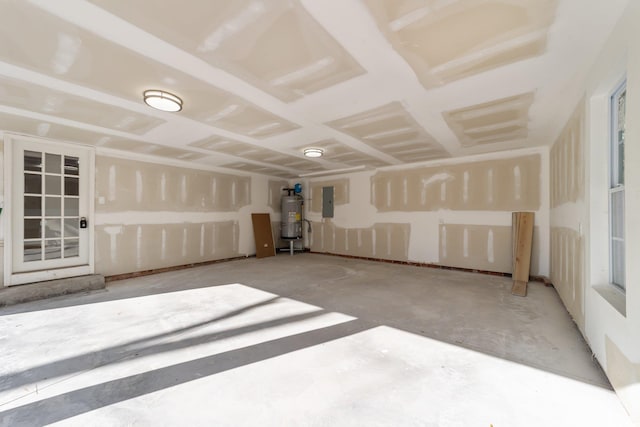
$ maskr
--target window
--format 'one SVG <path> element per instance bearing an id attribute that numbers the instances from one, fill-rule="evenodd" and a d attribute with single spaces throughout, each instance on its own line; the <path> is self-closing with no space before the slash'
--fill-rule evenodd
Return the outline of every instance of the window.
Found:
<path id="1" fill-rule="evenodd" d="M 610 282 L 625 290 L 625 217 L 624 213 L 625 205 L 624 164 L 625 122 L 626 98 L 626 81 L 613 93 L 611 100 L 611 122 L 610 155 L 609 214 Z"/>

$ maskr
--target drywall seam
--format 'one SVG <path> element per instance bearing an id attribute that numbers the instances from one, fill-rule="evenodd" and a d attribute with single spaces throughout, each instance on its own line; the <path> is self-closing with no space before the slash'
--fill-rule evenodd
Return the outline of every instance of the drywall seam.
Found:
<path id="1" fill-rule="evenodd" d="M 349 203 L 335 207 L 333 223 L 336 227 L 348 229 L 370 228 L 377 223 L 400 223 L 409 224 L 411 232 L 409 240 L 408 259 L 412 262 L 436 264 L 440 262 L 440 226 L 450 224 L 462 224 L 480 226 L 491 226 L 511 228 L 511 210 L 487 210 L 462 210 L 440 209 L 432 211 L 396 211 L 380 212 L 371 203 L 371 181 L 376 172 L 372 171 L 348 173 L 350 197 Z M 548 250 L 549 232 L 548 203 L 546 199 L 548 192 L 547 168 L 548 150 L 541 148 L 519 150 L 515 153 L 497 153 L 493 156 L 497 159 L 508 159 L 516 157 L 539 156 L 541 168 L 540 181 L 540 208 L 535 210 L 536 216 L 536 240 L 534 251 L 535 263 L 533 274 L 548 275 Z M 321 217 L 319 212 L 313 212 L 307 205 L 307 217 L 310 221 L 321 223 L 325 222 Z M 417 168 L 406 167 L 402 169 L 395 167 L 390 169 L 396 176 L 403 177 L 404 170 Z M 470 163 L 477 164 L 479 160 L 486 162 L 491 159 L 485 155 L 474 157 Z M 457 158 L 453 165 L 467 165 Z M 499 245 L 498 236 L 494 236 L 494 248 Z M 307 188 L 313 183 L 306 180 L 302 183 Z M 461 268 L 474 268 L 474 265 L 465 265 Z M 498 256 L 494 254 L 494 263 L 498 260 Z M 447 166 L 452 163 L 448 161 L 443 166 Z M 404 185 L 404 178 L 400 183 Z M 489 245 L 487 240 L 484 244 Z M 404 203 L 404 198 L 400 200 Z"/>
<path id="2" fill-rule="evenodd" d="M 283 195 L 285 195 L 283 189 L 289 188 L 288 182 L 284 180 L 268 180 L 268 206 L 275 212 L 281 213 L 281 200 Z"/>
<path id="3" fill-rule="evenodd" d="M 449 111 L 442 112 L 443 116 L 449 127 L 456 135 L 462 146 L 466 147 L 488 143 L 511 141 L 518 139 L 525 139 L 528 135 L 529 111 L 534 100 L 534 93 L 528 93 Z"/>
<path id="4" fill-rule="evenodd" d="M 462 210 L 486 210 L 511 211 L 538 210 L 541 205 L 541 154 L 527 156 L 446 166 L 413 168 L 400 171 L 381 171 L 371 177 L 371 202 L 380 212 L 397 211 L 431 211 L 443 209 Z"/>
<path id="5" fill-rule="evenodd" d="M 306 171 L 317 171 L 323 168 L 319 161 L 314 161 L 265 147 L 261 144 L 251 144 L 232 139 L 214 135 L 201 140 L 189 143 L 189 146 L 199 148 L 208 152 L 220 153 L 228 155 L 243 161 L 253 161 L 278 167 L 296 168 Z"/>
<path id="6" fill-rule="evenodd" d="M 384 172 L 399 170 L 427 167 L 436 167 L 463 164 L 470 164 L 484 161 L 502 159 L 508 159 L 516 157 L 524 157 L 537 154 L 540 155 L 546 151 L 547 147 L 532 147 L 528 148 L 524 148 L 486 153 L 468 155 L 461 157 L 454 157 L 443 159 L 436 159 L 418 162 L 407 165 L 394 165 L 377 168 L 377 171 Z"/>
<path id="7" fill-rule="evenodd" d="M 512 257 L 512 226 L 496 226 L 461 224 L 444 224 L 439 226 L 439 248 L 440 252 L 438 264 L 446 266 L 465 268 L 473 268 L 481 270 L 505 273 L 512 273 L 513 262 Z M 534 227 L 533 244 L 531 264 L 531 275 L 540 275 L 540 246 L 541 240 L 540 227 Z"/>
<path id="8" fill-rule="evenodd" d="M 251 178 L 181 168 L 169 167 L 159 168 L 148 163 L 98 156 L 96 160 L 96 192 L 98 213 L 133 210 L 150 211 L 171 210 L 180 212 L 185 211 L 235 211 L 244 206 L 251 204 Z M 136 188 L 137 181 L 140 188 Z"/>
<path id="9" fill-rule="evenodd" d="M 584 241 L 578 232 L 570 228 L 558 227 L 550 227 L 550 278 L 562 300 L 565 306 L 576 322 L 581 330 L 584 331 L 585 325 L 584 293 L 585 285 L 583 278 L 584 262 Z"/>
<path id="10" fill-rule="evenodd" d="M 193 212 L 161 211 L 132 211 L 104 212 L 96 213 L 94 222 L 97 224 L 111 224 L 130 225 L 139 224 L 143 225 L 197 223 L 209 221 L 213 218 L 226 221 L 238 219 L 240 216 L 249 215 L 251 210 L 256 208 L 244 207 L 236 211 L 224 212 Z M 272 211 L 268 208 L 264 207 L 263 211 Z M 277 212 L 269 212 L 274 214 Z"/>
<path id="11" fill-rule="evenodd" d="M 323 158 L 336 163 L 340 163 L 352 166 L 361 166 L 376 167 L 388 165 L 389 163 L 378 158 L 365 153 L 354 148 L 335 139 L 326 139 L 317 142 L 309 143 L 295 147 L 300 151 L 308 147 L 319 148 L 324 150 Z"/>
<path id="12" fill-rule="evenodd" d="M 463 1 L 441 3 L 436 1 L 420 2 L 403 2 L 367 0 L 366 4 L 375 18 L 379 28 L 392 46 L 409 64 L 424 87 L 429 88 L 446 84 L 459 79 L 542 54 L 546 48 L 547 33 L 555 15 L 557 0 L 524 0 L 516 2 L 491 2 Z M 464 36 L 460 36 L 460 28 L 465 28 Z"/>
<path id="13" fill-rule="evenodd" d="M 373 148 L 396 159 L 408 162 L 412 162 L 449 157 L 449 153 L 420 125 L 406 108 L 400 102 L 392 102 L 380 107 L 364 111 L 354 115 L 327 122 L 326 125 L 355 138 Z"/>
<path id="14" fill-rule="evenodd" d="M 581 215 L 575 214 L 584 208 L 584 204 L 581 200 L 577 202 L 567 202 L 555 207 L 550 210 L 550 225 L 553 227 L 562 227 L 572 229 L 579 231 L 580 227 L 586 228 L 586 224 L 582 223 L 587 221 L 583 219 Z"/>
<path id="15" fill-rule="evenodd" d="M 148 154 L 131 152 L 98 146 L 95 147 L 96 154 L 96 158 L 101 157 L 106 157 L 143 162 L 157 165 L 191 169 L 203 171 L 225 173 L 229 173 L 229 170 L 225 170 L 221 167 L 217 166 L 213 166 L 187 161 L 156 156 Z M 245 172 L 240 175 L 246 176 L 250 174 Z"/>
<path id="16" fill-rule="evenodd" d="M 150 12 L 145 6 L 120 5 L 94 0 L 100 6 L 153 34 L 191 53 L 214 66 L 240 76 L 250 83 L 286 102 L 291 102 L 305 95 L 360 75 L 365 72 L 336 41 L 313 19 L 302 5 L 280 0 L 273 0 L 259 4 L 248 0 L 218 4 L 203 15 L 202 8 L 185 9 L 177 4 Z M 178 25 L 180 31 L 165 32 L 168 25 Z M 177 13 L 185 16 L 177 24 L 174 18 Z"/>
<path id="17" fill-rule="evenodd" d="M 376 222 L 380 222 L 385 223 L 390 222 L 411 223 L 415 224 L 419 222 L 431 224 L 438 226 L 452 224 L 462 224 L 478 226 L 510 226 L 511 222 L 511 212 L 503 211 L 455 211 L 447 210 L 420 212 L 377 212 L 373 211 L 372 217 L 363 214 L 361 218 L 348 218 L 343 214 L 344 210 L 352 211 L 351 207 L 353 203 L 335 209 L 336 215 L 332 218 L 332 222 L 338 226 L 347 228 L 362 227 L 370 227 Z M 309 217 L 316 221 L 323 221 L 318 213 L 309 212 Z M 538 224 L 538 220 L 536 217 L 536 226 L 544 227 L 542 223 Z"/>
<path id="18" fill-rule="evenodd" d="M 410 232 L 410 224 L 377 223 L 368 228 L 347 228 L 337 227 L 330 221 L 312 223 L 313 232 L 311 236 L 311 251 L 330 253 L 404 261 L 408 261 L 408 252 Z"/>
<path id="19" fill-rule="evenodd" d="M 24 85 L 24 81 L 7 77 L 0 77 L 0 92 L 3 92 L 3 101 L 4 105 L 20 109 L 29 109 L 29 104 L 35 102 L 41 112 L 52 114 L 77 122 L 86 122 L 101 127 L 142 135 L 154 128 L 167 122 L 166 120 L 149 115 L 128 110 L 123 108 L 97 102 L 75 95 L 47 88 L 42 85 L 34 84 Z"/>
<path id="20" fill-rule="evenodd" d="M 164 224 L 135 224 L 131 225 L 109 224 L 97 225 L 95 229 L 96 235 L 96 266 L 99 273 L 105 275 L 112 275 L 147 270 L 175 265 L 180 265 L 239 256 L 239 237 L 240 229 L 238 221 L 214 221 L 204 223 Z"/>
<path id="21" fill-rule="evenodd" d="M 576 202 L 584 198 L 584 172 L 585 122 L 585 102 L 583 98 L 577 105 L 570 118 L 550 151 L 550 191 L 551 207 L 553 208 L 569 202 Z"/>
<path id="22" fill-rule="evenodd" d="M 280 215 L 269 206 L 269 183 L 263 175 L 239 176 L 195 169 L 169 167 L 159 164 L 108 157 L 98 157 L 96 171 L 97 193 L 96 201 L 97 211 L 93 220 L 101 240 L 96 242 L 96 248 L 100 255 L 96 257 L 96 270 L 102 274 L 112 275 L 201 262 L 255 253 L 250 212 L 270 212 L 273 220 L 278 221 Z"/>

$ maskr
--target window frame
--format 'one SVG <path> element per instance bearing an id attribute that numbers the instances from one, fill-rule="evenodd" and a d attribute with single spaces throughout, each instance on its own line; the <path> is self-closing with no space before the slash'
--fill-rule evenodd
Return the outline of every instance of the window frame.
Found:
<path id="1" fill-rule="evenodd" d="M 624 168 L 624 154 L 621 165 L 619 153 L 620 147 L 620 141 L 618 137 L 619 103 L 620 98 L 625 95 L 625 111 L 626 109 L 626 100 L 627 82 L 625 77 L 616 87 L 609 99 L 610 110 L 609 119 L 609 139 L 608 144 L 609 152 L 608 167 L 609 171 L 608 194 L 608 224 L 609 260 L 609 283 L 615 286 L 624 292 L 626 289 L 626 257 L 625 242 L 626 238 L 625 215 L 625 191 Z M 614 254 L 614 242 L 618 242 L 622 247 L 622 272 L 616 272 L 616 260 Z M 622 237 L 614 237 L 614 219 L 618 213 L 617 219 L 622 223 Z M 620 207 L 619 205 L 620 212 L 615 208 L 614 197 L 622 197 L 622 202 Z M 623 132 L 622 147 L 624 151 L 624 134 Z M 622 280 L 616 279 L 616 276 L 621 276 Z M 622 180 L 620 179 L 621 167 L 622 169 Z"/>

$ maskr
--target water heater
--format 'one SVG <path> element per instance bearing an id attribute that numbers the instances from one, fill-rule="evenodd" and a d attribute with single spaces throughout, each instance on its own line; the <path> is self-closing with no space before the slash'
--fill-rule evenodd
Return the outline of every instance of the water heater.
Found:
<path id="1" fill-rule="evenodd" d="M 284 239 L 295 239 L 302 238 L 303 204 L 303 197 L 299 194 L 292 194 L 289 190 L 289 194 L 282 197 L 281 212 L 281 237 Z"/>

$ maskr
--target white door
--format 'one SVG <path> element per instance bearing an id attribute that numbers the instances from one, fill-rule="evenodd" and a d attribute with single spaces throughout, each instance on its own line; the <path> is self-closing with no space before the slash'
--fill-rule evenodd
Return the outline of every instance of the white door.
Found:
<path id="1" fill-rule="evenodd" d="M 14 285 L 93 273 L 92 247 L 93 233 L 91 195 L 92 191 L 91 164 L 95 159 L 90 147 L 37 140 L 24 137 L 10 137 L 9 141 L 11 154 L 11 213 L 10 228 L 11 238 L 10 263 L 11 269 L 7 284 Z"/>

